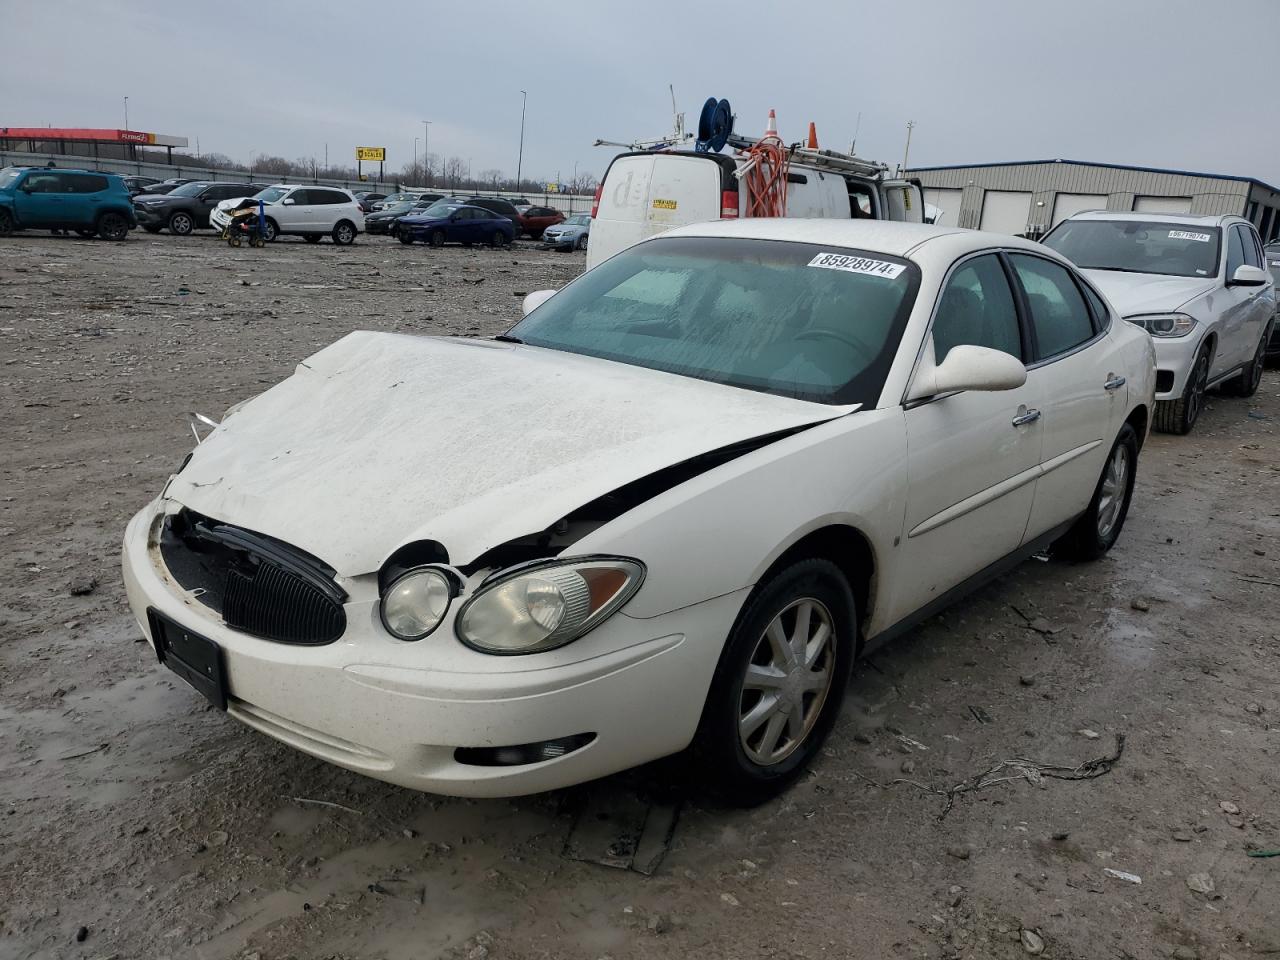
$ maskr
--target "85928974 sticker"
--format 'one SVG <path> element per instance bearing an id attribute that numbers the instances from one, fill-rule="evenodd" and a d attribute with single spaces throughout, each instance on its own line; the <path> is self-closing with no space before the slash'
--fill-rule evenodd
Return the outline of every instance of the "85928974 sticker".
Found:
<path id="1" fill-rule="evenodd" d="M 806 265 L 810 267 L 839 270 L 846 272 L 882 277 L 888 279 L 896 279 L 905 269 L 905 265 L 863 257 L 832 253 L 819 253 Z"/>

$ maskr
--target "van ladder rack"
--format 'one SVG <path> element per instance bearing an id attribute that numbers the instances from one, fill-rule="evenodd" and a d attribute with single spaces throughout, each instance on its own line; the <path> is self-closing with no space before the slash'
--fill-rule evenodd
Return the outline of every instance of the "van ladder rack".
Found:
<path id="1" fill-rule="evenodd" d="M 855 174 L 872 178 L 884 173 L 889 169 L 886 164 L 865 160 L 852 155 L 829 150 L 821 150 L 798 146 L 789 149 L 792 162 L 808 167 Z M 728 138 L 727 145 L 738 150 L 745 150 L 755 145 L 756 141 L 736 134 Z"/>

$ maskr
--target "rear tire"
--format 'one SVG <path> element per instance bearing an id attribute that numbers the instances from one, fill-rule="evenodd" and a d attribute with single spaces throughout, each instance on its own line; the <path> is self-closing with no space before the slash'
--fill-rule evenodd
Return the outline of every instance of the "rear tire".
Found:
<path id="1" fill-rule="evenodd" d="M 1266 364 L 1266 356 L 1267 346 L 1272 334 L 1271 324 L 1267 325 L 1259 342 L 1254 356 L 1241 374 L 1224 385 L 1223 392 L 1233 396 L 1247 398 L 1256 394 L 1261 381 L 1263 370 Z"/>
<path id="2" fill-rule="evenodd" d="M 172 214 L 167 224 L 171 233 L 176 236 L 188 236 L 194 231 L 194 219 L 186 212 L 179 211 Z"/>
<path id="3" fill-rule="evenodd" d="M 742 610 L 724 646 L 714 674 L 690 755 L 695 776 L 728 804 L 753 806 L 774 796 L 800 776 L 819 750 L 839 715 L 855 649 L 856 607 L 849 585 L 835 564 L 823 559 L 807 559 L 782 570 L 757 588 Z"/>
<path id="4" fill-rule="evenodd" d="M 1210 362 L 1208 346 L 1201 348 L 1181 397 L 1176 400 L 1157 401 L 1153 424 L 1154 428 L 1162 432 L 1184 435 L 1190 433 L 1202 412 Z"/>
<path id="5" fill-rule="evenodd" d="M 15 223 L 11 212 L 6 209 L 0 208 L 0 237 L 7 237 L 11 236 L 15 228 Z"/>
<path id="6" fill-rule="evenodd" d="M 334 226 L 331 236 L 333 241 L 336 245 L 345 246 L 350 245 L 354 242 L 356 235 L 356 228 L 352 222 L 344 220 L 339 222 Z"/>
<path id="7" fill-rule="evenodd" d="M 1087 509 L 1075 522 L 1071 528 L 1054 546 L 1055 551 L 1066 558 L 1081 561 L 1094 561 L 1108 552 L 1118 539 L 1129 509 L 1135 480 L 1138 454 L 1138 436 L 1132 425 L 1126 423 L 1122 427 L 1103 467 L 1103 471 Z"/>
<path id="8" fill-rule="evenodd" d="M 125 240 L 129 229 L 129 223 L 123 215 L 109 211 L 100 216 L 96 225 L 96 232 L 102 239 L 117 242 Z"/>

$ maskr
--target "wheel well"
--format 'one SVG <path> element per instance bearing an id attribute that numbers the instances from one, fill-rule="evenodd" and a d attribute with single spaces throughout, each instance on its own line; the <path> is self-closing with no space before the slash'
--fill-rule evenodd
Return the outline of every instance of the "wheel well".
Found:
<path id="1" fill-rule="evenodd" d="M 334 228 L 335 229 L 339 226 L 346 224 L 350 226 L 354 229 L 354 222 L 348 219 L 344 218 L 335 223 Z"/>
<path id="2" fill-rule="evenodd" d="M 1208 349 L 1211 363 L 1216 353 L 1216 332 L 1210 332 L 1205 338 L 1204 342 L 1205 348 Z"/>
<path id="3" fill-rule="evenodd" d="M 1140 404 L 1131 411 L 1126 420 L 1134 429 L 1138 438 L 1138 446 L 1140 450 L 1147 436 L 1147 429 L 1149 421 L 1149 412 L 1146 406 Z"/>
<path id="4" fill-rule="evenodd" d="M 786 549 L 774 562 L 759 581 L 764 582 L 780 570 L 802 559 L 819 558 L 829 560 L 840 569 L 851 587 L 859 614 L 859 644 L 861 644 L 870 615 L 875 581 L 875 558 L 870 542 L 862 532 L 851 526 L 835 524 L 810 532 Z"/>

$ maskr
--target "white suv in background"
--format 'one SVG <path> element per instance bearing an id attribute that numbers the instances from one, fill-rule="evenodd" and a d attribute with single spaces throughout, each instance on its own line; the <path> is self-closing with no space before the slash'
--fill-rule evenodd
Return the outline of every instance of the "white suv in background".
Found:
<path id="1" fill-rule="evenodd" d="M 1110 300 L 1122 317 L 1147 329 L 1155 345 L 1157 365 L 1157 410 L 1152 424 L 1159 430 L 1179 434 L 1190 433 L 1202 409 L 1205 390 L 1219 384 L 1232 395 L 1247 397 L 1256 393 L 1264 366 L 1267 340 L 1277 310 L 1272 278 L 1264 267 L 1263 248 L 1253 224 L 1241 217 L 1089 211 L 1062 221 L 1042 242 L 1076 263 Z"/>
<path id="2" fill-rule="evenodd" d="M 266 224 L 266 239 L 270 241 L 281 235 L 298 235 L 313 243 L 328 235 L 336 245 L 346 245 L 353 242 L 357 234 L 364 231 L 364 216 L 358 203 L 350 192 L 335 187 L 277 184 L 264 189 L 251 198 L 263 201 Z M 221 202 L 210 216 L 210 222 L 215 229 L 222 230 L 230 220 L 229 211 L 239 205 L 244 198 L 236 198 Z"/>

